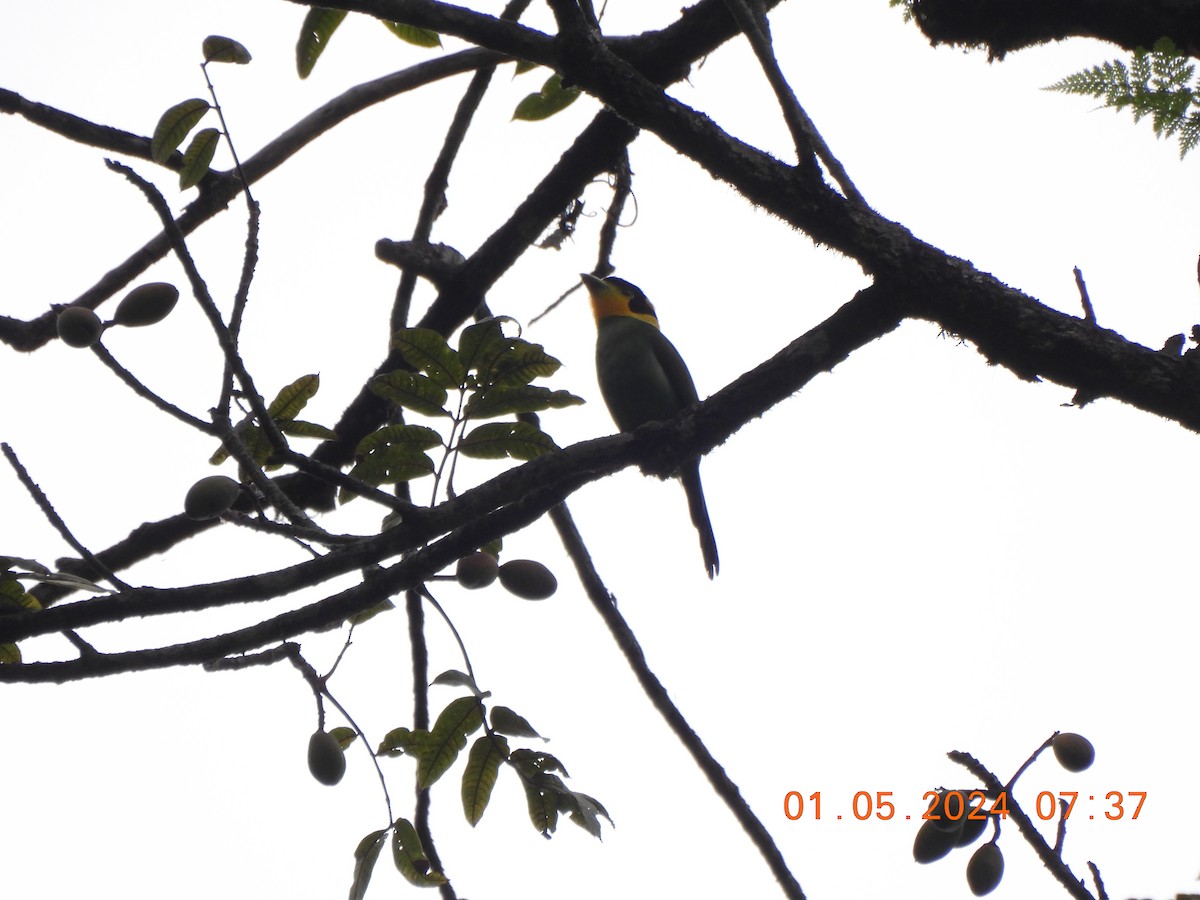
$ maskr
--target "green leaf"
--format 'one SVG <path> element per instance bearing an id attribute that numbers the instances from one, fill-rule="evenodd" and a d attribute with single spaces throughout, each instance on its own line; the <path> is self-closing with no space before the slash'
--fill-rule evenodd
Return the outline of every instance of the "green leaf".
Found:
<path id="1" fill-rule="evenodd" d="M 383 20 L 383 24 L 395 35 L 405 41 L 416 46 L 427 48 L 437 47 L 441 46 L 440 36 L 434 31 L 393 21 Z"/>
<path id="2" fill-rule="evenodd" d="M 513 77 L 526 73 L 540 67 L 539 64 L 531 62 L 527 60 L 517 59 Z"/>
<path id="3" fill-rule="evenodd" d="M 542 346 L 517 339 L 513 343 L 509 353 L 504 357 L 497 360 L 489 374 L 488 380 L 496 384 L 521 384 L 530 382 L 536 378 L 551 376 L 561 368 L 562 362 L 547 354 Z"/>
<path id="4" fill-rule="evenodd" d="M 319 390 L 320 379 L 318 374 L 310 374 L 301 377 L 289 385 L 280 390 L 276 397 L 268 406 L 268 413 L 274 421 L 292 420 L 301 412 L 307 403 Z"/>
<path id="5" fill-rule="evenodd" d="M 349 473 L 351 477 L 373 486 L 406 482 L 433 474 L 435 466 L 431 458 L 425 453 L 405 445 L 396 445 L 382 448 L 373 452 L 352 468 Z M 353 496 L 352 492 L 348 492 L 346 496 Z"/>
<path id="6" fill-rule="evenodd" d="M 522 748 L 512 752 L 510 760 L 526 777 L 533 777 L 539 774 L 559 771 L 566 775 L 566 770 L 561 761 L 551 754 L 541 751 Z"/>
<path id="7" fill-rule="evenodd" d="M 393 856 L 396 867 L 406 880 L 417 887 L 432 886 L 446 883 L 444 874 L 431 869 L 427 858 L 415 828 L 407 819 L 400 818 L 394 823 L 393 840 Z"/>
<path id="8" fill-rule="evenodd" d="M 594 798 L 579 792 L 568 792 L 568 795 L 560 795 L 560 800 L 565 806 L 570 815 L 571 820 L 597 839 L 601 839 L 601 825 L 598 817 L 603 816 L 612 827 L 613 821 L 602 805 Z"/>
<path id="9" fill-rule="evenodd" d="M 396 405 L 430 417 L 447 416 L 452 415 L 445 407 L 448 396 L 447 390 L 425 375 L 404 370 L 398 370 L 373 378 L 369 384 L 371 392 Z"/>
<path id="10" fill-rule="evenodd" d="M 489 371 L 495 360 L 511 350 L 512 340 L 503 334 L 501 318 L 491 317 L 464 328 L 459 337 L 458 354 L 466 370 L 481 373 Z M 487 381 L 486 375 L 480 380 Z"/>
<path id="11" fill-rule="evenodd" d="M 502 734 L 520 737 L 531 737 L 542 738 L 526 719 L 507 707 L 501 706 L 496 706 L 491 709 L 490 716 L 492 729 Z"/>
<path id="12" fill-rule="evenodd" d="M 429 745 L 430 733 L 423 729 L 412 729 L 402 726 L 391 730 L 385 735 L 377 749 L 378 754 L 393 757 L 403 755 L 419 757 Z"/>
<path id="13" fill-rule="evenodd" d="M 496 386 L 472 394 L 465 406 L 464 413 L 467 418 L 492 418 L 512 414 L 536 412 L 551 408 L 560 408 L 583 404 L 583 399 L 563 390 L 552 390 L 542 387 L 522 384 L 517 386 Z"/>
<path id="14" fill-rule="evenodd" d="M 384 599 L 375 605 L 361 612 L 349 617 L 346 621 L 355 626 L 361 625 L 381 614 L 395 609 L 395 605 L 393 601 L 389 599 Z"/>
<path id="15" fill-rule="evenodd" d="M 369 834 L 361 840 L 354 853 L 355 863 L 353 880 L 349 896 L 350 900 L 362 900 L 366 893 L 372 874 L 374 866 L 381 851 L 387 832 L 387 828 Z"/>
<path id="16" fill-rule="evenodd" d="M 352 728 L 345 726 L 340 726 L 330 729 L 329 733 L 338 743 L 340 747 L 344 750 L 352 744 L 357 739 L 358 735 Z"/>
<path id="17" fill-rule="evenodd" d="M 467 744 L 467 736 L 483 725 L 482 705 L 477 697 L 471 696 L 452 700 L 439 716 L 431 732 L 428 749 L 421 753 L 417 771 L 417 785 L 423 789 L 431 787 L 452 765 Z"/>
<path id="18" fill-rule="evenodd" d="M 441 673 L 430 682 L 430 686 L 442 686 L 465 687 L 469 688 L 476 696 L 482 695 L 475 682 L 467 673 L 457 670 L 448 670 Z"/>
<path id="19" fill-rule="evenodd" d="M 203 56 L 206 62 L 232 63 L 241 65 L 248 64 L 252 58 L 246 47 L 239 42 L 228 37 L 216 35 L 210 35 L 203 40 L 202 47 Z"/>
<path id="20" fill-rule="evenodd" d="M 296 47 L 296 61 L 298 74 L 301 79 L 307 78 L 326 47 L 333 34 L 346 16 L 346 11 L 314 7 L 307 12 Z"/>
<path id="21" fill-rule="evenodd" d="M 486 809 L 496 782 L 500 764 L 507 758 L 509 750 L 507 739 L 502 736 L 484 734 L 475 741 L 469 753 L 462 781 L 462 797 L 464 813 L 469 823 L 473 826 L 479 822 Z"/>
<path id="22" fill-rule="evenodd" d="M 362 457 L 381 448 L 401 446 L 410 448 L 416 451 L 428 450 L 442 445 L 442 438 L 436 430 L 425 426 L 404 424 L 386 426 L 366 436 L 360 441 L 356 450 L 356 455 Z"/>
<path id="23" fill-rule="evenodd" d="M 199 98 L 193 98 L 175 105 L 162 114 L 154 130 L 151 142 L 151 158 L 156 162 L 165 163 L 182 142 L 190 131 L 206 113 L 210 108 L 209 102 Z"/>
<path id="24" fill-rule="evenodd" d="M 22 662 L 22 656 L 18 645 L 14 643 L 5 643 L 0 645 L 0 665 L 7 664 L 18 664 Z"/>
<path id="25" fill-rule="evenodd" d="M 196 185 L 209 173 L 210 165 L 220 141 L 221 132 L 214 128 L 207 128 L 195 133 L 184 155 L 179 180 L 181 190 L 185 190 Z"/>
<path id="26" fill-rule="evenodd" d="M 36 598 L 26 592 L 19 582 L 10 578 L 0 578 L 0 614 L 42 610 L 42 605 Z M 51 576 L 24 574 L 19 577 L 29 577 L 46 578 Z"/>
<path id="27" fill-rule="evenodd" d="M 463 438 L 459 445 L 460 452 L 467 457 L 485 459 L 513 458 L 519 460 L 529 460 L 549 452 L 559 449 L 550 437 L 534 426 L 523 422 L 486 423 L 474 429 Z"/>
<path id="28" fill-rule="evenodd" d="M 257 424 L 246 423 L 239 430 L 239 435 L 248 452 L 258 465 L 264 465 L 270 457 L 273 451 L 270 443 L 264 431 Z M 222 446 L 217 449 L 209 460 L 210 464 L 218 465 L 230 457 L 226 448 Z"/>
<path id="29" fill-rule="evenodd" d="M 557 793 L 529 780 L 523 780 L 523 785 L 526 795 L 528 812 L 533 826 L 540 832 L 547 837 L 555 831 L 557 824 L 559 804 Z"/>
<path id="30" fill-rule="evenodd" d="M 391 344 L 413 368 L 424 373 L 440 386 L 449 389 L 457 389 L 465 383 L 466 370 L 459 356 L 438 332 L 422 328 L 408 328 L 397 332 L 393 337 Z"/>
<path id="31" fill-rule="evenodd" d="M 531 121 L 543 120 L 563 110 L 577 99 L 581 90 L 576 87 L 563 88 L 560 74 L 554 73 L 546 81 L 539 92 L 527 95 L 517 106 L 513 116 L 514 120 Z"/>
<path id="32" fill-rule="evenodd" d="M 338 437 L 333 430 L 321 425 L 299 420 L 283 420 L 277 424 L 282 433 L 289 436 L 314 438 L 326 440 L 334 440 Z"/>

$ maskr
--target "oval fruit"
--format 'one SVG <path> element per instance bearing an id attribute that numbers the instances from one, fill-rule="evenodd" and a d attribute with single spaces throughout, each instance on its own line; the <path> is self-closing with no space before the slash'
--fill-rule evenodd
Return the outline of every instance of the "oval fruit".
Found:
<path id="1" fill-rule="evenodd" d="M 1081 772 L 1090 767 L 1094 761 L 1095 755 L 1094 747 L 1089 740 L 1076 733 L 1060 733 L 1052 739 L 1052 747 L 1056 758 L 1061 765 L 1070 772 Z"/>
<path id="2" fill-rule="evenodd" d="M 456 568 L 456 579 L 461 586 L 469 590 L 481 589 L 490 585 L 497 579 L 499 568 L 496 558 L 490 554 L 482 551 L 477 551 L 460 559 Z"/>
<path id="3" fill-rule="evenodd" d="M 161 321 L 171 312 L 179 297 L 179 291 L 173 284 L 158 282 L 141 285 L 133 289 L 118 304 L 112 321 L 121 326 L 136 327 L 151 325 Z"/>
<path id="4" fill-rule="evenodd" d="M 189 518 L 201 521 L 217 517 L 229 510 L 240 494 L 240 486 L 238 482 L 224 475 L 211 475 L 200 479 L 188 490 L 184 503 L 184 511 Z"/>
<path id="5" fill-rule="evenodd" d="M 914 841 L 913 854 L 916 863 L 927 864 L 945 857 L 955 847 L 960 831 L 937 827 L 937 820 L 930 819 L 923 822 Z"/>
<path id="6" fill-rule="evenodd" d="M 336 738 L 330 733 L 318 730 L 312 734 L 309 741 L 307 759 L 310 772 L 320 784 L 331 786 L 340 782 L 346 770 L 346 762 L 344 753 Z"/>
<path id="7" fill-rule="evenodd" d="M 972 810 L 964 819 L 962 830 L 956 842 L 956 847 L 963 847 L 974 843 L 980 836 L 988 825 L 990 820 L 987 814 L 980 811 L 981 807 L 977 805 Z"/>
<path id="8" fill-rule="evenodd" d="M 997 887 L 1002 877 L 1004 868 L 1003 856 L 996 843 L 990 841 L 976 850 L 968 863 L 966 874 L 969 887 L 975 896 L 982 896 L 989 893 Z"/>
<path id="9" fill-rule="evenodd" d="M 934 827 L 944 831 L 961 832 L 970 813 L 969 799 L 971 791 L 943 789 L 938 791 L 937 798 L 930 806 L 926 814 L 926 820 L 932 823 Z"/>
<path id="10" fill-rule="evenodd" d="M 62 310 L 57 316 L 56 325 L 58 335 L 68 346 L 79 348 L 89 347 L 95 344 L 103 330 L 103 325 L 94 311 L 85 307 L 71 306 Z"/>
<path id="11" fill-rule="evenodd" d="M 553 595 L 557 588 L 557 580 L 549 569 L 541 563 L 531 560 L 512 560 L 500 566 L 498 574 L 501 585 L 516 596 L 529 600 L 543 600 Z"/>

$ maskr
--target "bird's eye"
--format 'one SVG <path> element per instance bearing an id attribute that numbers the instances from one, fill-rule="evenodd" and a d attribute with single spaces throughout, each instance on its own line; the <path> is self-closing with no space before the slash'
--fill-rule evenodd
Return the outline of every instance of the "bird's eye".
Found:
<path id="1" fill-rule="evenodd" d="M 652 316 L 656 316 L 655 310 L 650 302 L 640 290 L 636 290 L 630 297 L 629 302 L 629 307 L 632 312 L 639 314 L 647 314 Z"/>

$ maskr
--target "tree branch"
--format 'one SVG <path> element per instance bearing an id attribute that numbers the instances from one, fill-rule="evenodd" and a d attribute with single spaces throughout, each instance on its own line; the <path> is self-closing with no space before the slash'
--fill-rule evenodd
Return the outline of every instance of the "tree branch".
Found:
<path id="1" fill-rule="evenodd" d="M 912 9 L 916 23 L 933 44 L 950 44 L 987 47 L 990 59 L 1001 59 L 1009 52 L 1038 44 L 1075 36 L 1097 38 L 1131 50 L 1141 47 L 1149 48 L 1160 38 L 1169 36 L 1183 53 L 1200 57 L 1200 3 L 1195 0 L 991 0 L 915 0 Z"/>
<path id="2" fill-rule="evenodd" d="M 350 89 L 309 114 L 266 145 L 242 166 L 248 183 L 253 184 L 291 158 L 320 135 L 368 107 L 424 85 L 498 61 L 504 57 L 487 50 L 471 49 L 410 67 Z M 128 135 L 133 141 L 126 140 L 127 134 L 21 98 L 12 92 L 0 89 L 0 112 L 17 112 L 45 128 L 57 123 L 63 128 L 51 128 L 70 138 L 108 150 L 142 158 L 149 158 L 149 138 Z M 94 309 L 167 254 L 171 247 L 164 231 L 104 275 L 68 305 L 79 305 Z M 202 182 L 200 196 L 175 220 L 181 234 L 186 236 L 227 207 L 242 189 L 241 183 L 226 173 L 212 173 Z M 21 352 L 32 352 L 57 337 L 55 326 L 56 310 L 51 310 L 28 322 L 0 316 L 0 339 Z M 30 114 L 31 109 L 42 111 L 36 116 Z"/>
<path id="3" fill-rule="evenodd" d="M 571 558 L 593 608 L 598 612 L 649 700 L 694 760 L 717 794 L 726 804 L 768 865 L 787 897 L 793 900 L 804 900 L 805 895 L 770 834 L 742 796 L 737 786 L 672 701 L 665 687 L 650 668 L 636 636 L 618 611 L 614 599 L 601 579 L 584 547 L 582 539 L 564 503 L 550 509 L 550 516 Z"/>

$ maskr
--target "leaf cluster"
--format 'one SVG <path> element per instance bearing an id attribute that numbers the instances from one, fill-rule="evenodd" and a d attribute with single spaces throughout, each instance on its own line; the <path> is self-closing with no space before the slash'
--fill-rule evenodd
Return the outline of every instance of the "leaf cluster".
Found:
<path id="1" fill-rule="evenodd" d="M 569 775 L 560 760 L 545 751 L 510 747 L 508 737 L 542 738 L 524 717 L 504 706 L 485 707 L 486 693 L 479 691 L 468 674 L 452 669 L 435 678 L 433 684 L 468 686 L 474 693 L 452 700 L 441 712 L 431 730 L 397 727 L 386 734 L 377 751 L 384 756 L 411 755 L 417 762 L 417 788 L 428 789 L 452 767 L 468 744 L 468 737 L 483 727 L 484 731 L 471 745 L 461 779 L 461 796 L 465 818 L 473 827 L 481 820 L 492 794 L 501 764 L 508 764 L 520 779 L 525 792 L 531 824 L 548 838 L 556 829 L 560 813 L 567 813 L 573 822 L 599 838 L 601 816 L 611 821 L 605 809 L 595 798 L 569 789 L 563 779 Z"/>
<path id="2" fill-rule="evenodd" d="M 1156 41 L 1152 49 L 1137 48 L 1129 65 L 1119 60 L 1112 60 L 1068 76 L 1045 89 L 1054 91 L 1102 98 L 1107 108 L 1132 110 L 1135 122 L 1148 115 L 1151 119 L 1157 137 L 1166 138 L 1178 134 L 1181 158 L 1200 142 L 1200 110 L 1193 109 L 1200 101 L 1200 80 L 1190 87 L 1196 66 L 1167 37 Z"/>
<path id="3" fill-rule="evenodd" d="M 296 62 L 298 75 L 302 80 L 308 77 L 347 14 L 345 10 L 314 7 L 306 14 L 296 46 Z M 383 20 L 382 24 L 398 38 L 416 46 L 426 48 L 441 47 L 440 37 L 436 32 L 394 21 Z"/>
<path id="4" fill-rule="evenodd" d="M 336 434 L 330 428 L 296 418 L 319 389 L 320 377 L 316 374 L 307 374 L 281 389 L 266 410 L 277 428 L 284 435 L 322 439 L 336 439 Z M 266 433 L 262 426 L 247 419 L 238 429 L 241 440 L 257 464 L 268 469 L 277 468 L 281 463 L 272 460 L 274 450 Z M 213 454 L 209 461 L 215 465 L 224 461 L 230 454 L 223 446 Z"/>
<path id="5" fill-rule="evenodd" d="M 510 747 L 508 737 L 541 737 L 525 718 L 505 706 L 485 707 L 486 693 L 479 690 L 469 674 L 452 669 L 439 675 L 432 684 L 470 687 L 472 694 L 455 698 L 441 711 L 431 729 L 394 728 L 385 735 L 376 752 L 379 756 L 409 756 L 415 760 L 417 789 L 427 790 L 451 768 L 468 745 L 468 737 L 483 728 L 484 733 L 471 742 L 461 780 L 461 797 L 465 816 L 472 827 L 480 821 L 488 805 L 502 764 L 506 764 L 519 776 L 526 795 L 531 824 L 547 837 L 555 830 L 560 812 L 569 814 L 571 820 L 595 836 L 600 837 L 600 816 L 612 822 L 603 806 L 594 798 L 568 788 L 563 780 L 567 770 L 555 756 L 541 751 Z M 415 886 L 435 886 L 447 882 L 444 873 L 432 869 L 416 829 L 411 822 L 401 816 L 388 828 L 365 835 L 355 852 L 355 872 L 350 897 L 361 898 L 367 889 L 375 863 L 391 831 L 394 864 L 405 879 Z"/>
<path id="6" fill-rule="evenodd" d="M 202 98 L 191 98 L 171 107 L 161 115 L 151 138 L 151 159 L 164 164 L 179 147 L 194 128 L 213 106 Z M 212 127 L 203 129 L 195 134 L 184 152 L 180 173 L 180 189 L 186 189 L 196 185 L 208 174 L 222 131 Z M 204 39 L 202 46 L 205 67 L 211 62 L 245 65 L 252 60 L 251 54 L 242 44 L 228 37 L 211 35 Z"/>
<path id="7" fill-rule="evenodd" d="M 396 406 L 430 418 L 451 420 L 450 436 L 445 442 L 437 431 L 426 426 L 407 424 L 386 425 L 363 438 L 356 449 L 357 462 L 349 475 L 374 486 L 398 483 L 434 473 L 437 467 L 427 451 L 442 445 L 447 452 L 474 458 L 529 460 L 558 448 L 552 438 L 531 421 L 488 422 L 468 427 L 479 421 L 583 404 L 583 399 L 564 390 L 554 390 L 531 384 L 537 378 L 551 376 L 562 363 L 545 352 L 543 346 L 505 335 L 501 318 L 489 318 L 463 329 L 456 350 L 436 331 L 423 328 L 406 328 L 396 333 L 391 343 L 409 367 L 378 376 L 369 384 L 372 392 Z"/>

